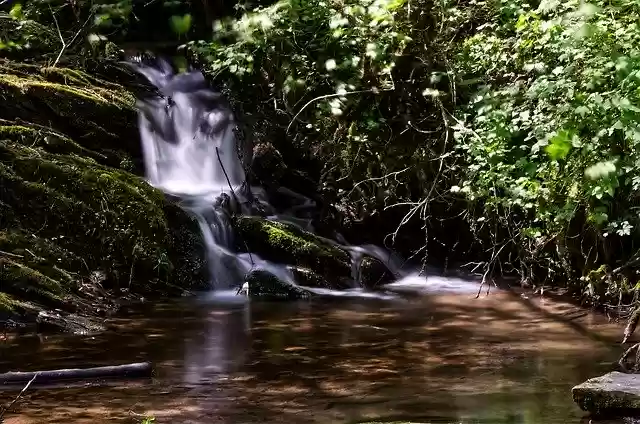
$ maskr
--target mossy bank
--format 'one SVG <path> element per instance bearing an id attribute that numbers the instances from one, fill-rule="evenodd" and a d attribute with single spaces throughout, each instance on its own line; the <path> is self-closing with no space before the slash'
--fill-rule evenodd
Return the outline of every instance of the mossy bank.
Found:
<path id="1" fill-rule="evenodd" d="M 123 294 L 133 294 L 146 297 L 180 293 L 185 290 L 202 288 L 206 283 L 200 234 L 196 223 L 180 209 L 166 200 L 162 193 L 147 184 L 140 176 L 140 151 L 134 106 L 135 97 L 129 90 L 94 71 L 90 74 L 77 69 L 45 68 L 2 61 L 0 65 L 0 315 L 2 319 L 33 320 L 43 309 L 57 309 L 65 313 L 94 314 L 113 309 L 114 299 Z M 118 69 L 119 75 L 128 75 L 126 70 Z M 120 67 L 110 64 L 112 70 Z"/>

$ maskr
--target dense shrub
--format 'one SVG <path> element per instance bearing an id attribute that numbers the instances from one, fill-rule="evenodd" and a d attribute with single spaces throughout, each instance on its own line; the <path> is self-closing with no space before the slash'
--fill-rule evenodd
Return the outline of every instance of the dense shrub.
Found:
<path id="1" fill-rule="evenodd" d="M 478 269 L 487 276 L 515 272 L 526 282 L 566 282 L 595 301 L 632 292 L 637 229 L 636 192 L 640 184 L 636 158 L 638 99 L 638 25 L 633 17 L 639 9 L 634 1 L 603 2 L 560 1 L 527 2 L 510 0 L 417 2 L 354 0 L 344 2 L 287 0 L 249 12 L 240 19 L 218 22 L 215 40 L 189 43 L 210 74 L 226 83 L 250 116 L 258 116 L 260 136 L 290 142 L 322 160 L 317 179 L 327 195 L 359 217 L 400 205 L 405 208 L 393 224 L 423 220 L 426 232 L 423 244 L 453 227 L 442 223 L 458 215 L 464 218 L 467 226 L 448 233 L 452 240 L 469 229 L 474 236 Z M 428 232 L 438 226 L 440 234 Z"/>
<path id="2" fill-rule="evenodd" d="M 635 262 L 639 232 L 636 205 L 640 186 L 638 145 L 640 138 L 638 119 L 640 110 L 639 31 L 636 17 L 640 6 L 637 2 L 623 0 L 586 3 L 582 1 L 500 2 L 491 19 L 463 42 L 454 61 L 459 82 L 472 81 L 464 85 L 468 99 L 461 109 L 465 114 L 465 123 L 458 128 L 456 153 L 463 157 L 468 165 L 460 182 L 452 189 L 465 195 L 474 211 L 470 221 L 480 240 L 491 240 L 495 251 L 504 249 L 503 254 L 493 259 L 514 263 L 525 279 L 576 282 L 602 266 L 607 265 L 608 286 L 600 279 L 587 278 L 578 288 L 596 300 L 631 290 L 624 274 L 635 283 L 634 274 L 629 272 Z M 517 261 L 507 258 L 515 252 Z"/>

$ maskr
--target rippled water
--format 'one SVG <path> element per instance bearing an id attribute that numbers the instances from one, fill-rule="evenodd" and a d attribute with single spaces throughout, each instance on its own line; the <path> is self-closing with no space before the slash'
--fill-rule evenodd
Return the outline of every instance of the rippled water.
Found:
<path id="1" fill-rule="evenodd" d="M 102 387 L 73 387 L 30 390 L 6 418 L 6 424 L 42 423 L 139 422 L 144 415 L 154 415 L 159 423 L 347 423 L 377 420 L 400 420 L 428 423 L 580 423 L 584 415 L 571 401 L 570 387 L 609 369 L 606 362 L 615 360 L 620 353 L 619 340 L 622 324 L 608 323 L 605 317 L 583 311 L 568 304 L 507 293 L 493 293 L 486 297 L 464 294 L 429 295 L 400 300 L 343 298 L 294 304 L 230 303 L 218 298 L 205 301 L 183 300 L 175 304 L 151 305 L 110 322 L 111 331 L 95 337 L 22 337 L 8 340 L 1 346 L 0 371 L 105 365 L 150 360 L 157 367 L 157 377 L 150 381 L 115 383 Z M 0 403 L 8 404 L 15 396 L 15 390 L 0 392 Z"/>

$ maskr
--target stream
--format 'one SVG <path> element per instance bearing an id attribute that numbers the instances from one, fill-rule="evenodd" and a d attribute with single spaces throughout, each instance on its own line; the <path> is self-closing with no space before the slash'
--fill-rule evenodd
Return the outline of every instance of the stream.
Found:
<path id="1" fill-rule="evenodd" d="M 475 300 L 475 293 L 432 293 L 388 299 L 350 297 L 287 303 L 250 302 L 213 297 L 207 300 L 187 298 L 171 303 L 143 305 L 107 322 L 110 331 L 94 336 L 7 336 L 0 351 L 0 371 L 86 367 L 152 360 L 157 372 L 153 380 L 30 389 L 5 417 L 6 424 L 49 423 L 140 423 L 146 415 L 154 416 L 157 423 L 350 423 L 372 421 L 406 421 L 426 423 L 505 423 L 550 424 L 590 422 L 572 401 L 570 389 L 574 385 L 610 369 L 607 363 L 618 359 L 621 325 L 568 303 L 515 292 L 494 291 Z M 18 390 L 0 391 L 0 403 L 6 405 L 17 395 Z"/>

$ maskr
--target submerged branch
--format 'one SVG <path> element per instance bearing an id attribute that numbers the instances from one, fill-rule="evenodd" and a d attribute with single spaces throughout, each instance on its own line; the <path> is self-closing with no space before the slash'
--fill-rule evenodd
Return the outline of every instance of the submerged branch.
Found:
<path id="1" fill-rule="evenodd" d="M 6 412 L 11 409 L 16 402 L 21 398 L 24 393 L 30 386 L 35 380 L 39 373 L 35 373 L 31 379 L 27 383 L 21 391 L 16 397 L 9 405 L 8 407 L 4 408 L 0 414 L 0 423 L 3 422 L 3 418 Z"/>
<path id="2" fill-rule="evenodd" d="M 147 362 L 114 366 L 109 366 L 81 369 L 66 369 L 30 372 L 11 372 L 0 374 L 0 385 L 20 384 L 28 381 L 32 383 L 37 375 L 39 383 L 47 384 L 60 381 L 77 380 L 97 379 L 102 378 L 130 378 L 151 377 L 153 371 L 151 363 Z"/>

